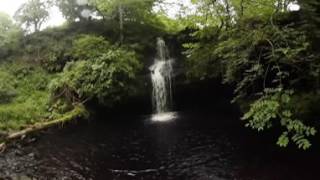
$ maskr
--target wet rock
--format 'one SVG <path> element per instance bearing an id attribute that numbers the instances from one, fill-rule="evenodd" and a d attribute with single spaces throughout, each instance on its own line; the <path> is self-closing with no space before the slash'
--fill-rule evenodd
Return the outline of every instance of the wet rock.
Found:
<path id="1" fill-rule="evenodd" d="M 167 167 L 169 168 L 173 168 L 175 165 L 176 164 L 171 164 Z"/>
<path id="2" fill-rule="evenodd" d="M 128 160 L 133 161 L 138 161 L 140 159 L 136 157 L 133 157 Z"/>
<path id="3" fill-rule="evenodd" d="M 35 154 L 34 153 L 30 153 L 29 152 L 28 157 L 33 158 L 35 157 Z"/>
<path id="4" fill-rule="evenodd" d="M 14 152 L 16 156 L 23 156 L 24 153 L 19 149 L 16 149 L 18 150 L 14 150 L 16 151 Z"/>
<path id="5" fill-rule="evenodd" d="M 35 138 L 31 138 L 27 140 L 27 143 L 33 143 L 37 141 L 37 139 Z"/>

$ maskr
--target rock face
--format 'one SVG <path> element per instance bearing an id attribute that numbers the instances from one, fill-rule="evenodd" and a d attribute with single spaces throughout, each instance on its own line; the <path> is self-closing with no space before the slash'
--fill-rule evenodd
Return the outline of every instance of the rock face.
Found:
<path id="1" fill-rule="evenodd" d="M 231 87 L 224 85 L 222 85 L 218 79 L 212 79 L 210 80 L 198 81 L 189 83 L 177 82 L 174 87 L 174 91 L 173 95 L 174 99 L 174 106 L 176 110 L 183 110 L 190 109 L 188 110 L 197 109 L 205 109 L 212 110 L 216 108 L 218 109 L 222 109 L 226 107 L 231 108 L 236 112 L 238 111 L 236 106 L 231 105 L 230 103 L 234 94 Z"/>

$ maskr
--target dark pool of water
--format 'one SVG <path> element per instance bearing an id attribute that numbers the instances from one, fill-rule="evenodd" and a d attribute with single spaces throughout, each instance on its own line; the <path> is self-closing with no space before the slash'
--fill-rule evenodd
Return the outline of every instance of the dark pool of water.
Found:
<path id="1" fill-rule="evenodd" d="M 143 179 L 147 180 L 158 179 L 188 179 L 203 180 L 212 179 L 263 180 L 320 179 L 318 169 L 319 157 L 311 152 L 300 153 L 284 150 L 277 147 L 267 139 L 263 138 L 240 126 L 238 117 L 233 117 L 225 113 L 199 112 L 180 112 L 176 120 L 168 122 L 150 122 L 150 116 L 138 116 L 120 115 L 116 117 L 106 117 L 96 120 L 84 121 L 45 131 L 33 137 L 29 137 L 21 142 L 10 145 L 6 152 L 0 154 L 0 176 L 4 179 L 114 179 Z"/>

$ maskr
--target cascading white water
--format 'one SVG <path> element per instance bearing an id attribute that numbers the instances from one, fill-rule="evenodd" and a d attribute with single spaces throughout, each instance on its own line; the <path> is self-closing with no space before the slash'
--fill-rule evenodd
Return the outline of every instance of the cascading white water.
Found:
<path id="1" fill-rule="evenodd" d="M 169 55 L 168 50 L 164 41 L 162 38 L 157 38 L 157 55 L 155 59 L 154 60 L 154 64 L 150 67 L 152 83 L 153 87 L 152 98 L 154 109 L 158 116 L 163 115 L 170 110 L 170 108 L 172 105 L 172 76 L 173 70 L 172 66 L 173 60 Z"/>

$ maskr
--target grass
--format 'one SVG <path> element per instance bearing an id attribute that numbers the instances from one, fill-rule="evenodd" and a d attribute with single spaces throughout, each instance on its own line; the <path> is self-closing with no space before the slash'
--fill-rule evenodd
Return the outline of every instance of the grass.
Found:
<path id="1" fill-rule="evenodd" d="M 0 92 L 4 93 L 4 95 L 2 94 L 0 101 L 0 131 L 4 131 L 8 132 L 22 129 L 32 124 L 37 123 L 41 121 L 45 121 L 49 117 L 50 113 L 48 109 L 48 103 L 50 98 L 50 94 L 47 86 L 51 80 L 55 76 L 46 72 L 42 68 L 21 63 L 7 63 L 5 64 L 0 64 Z M 4 97 L 8 97 L 7 99 Z"/>

